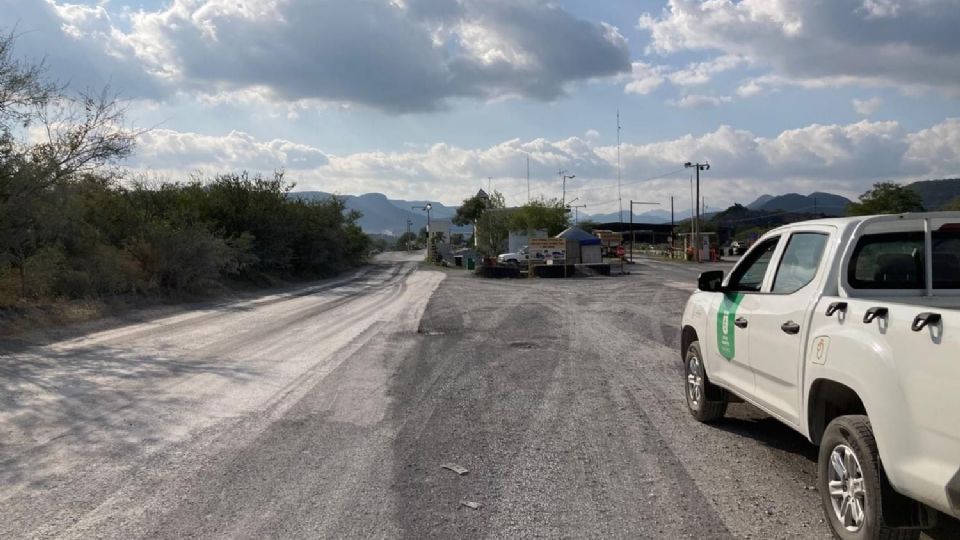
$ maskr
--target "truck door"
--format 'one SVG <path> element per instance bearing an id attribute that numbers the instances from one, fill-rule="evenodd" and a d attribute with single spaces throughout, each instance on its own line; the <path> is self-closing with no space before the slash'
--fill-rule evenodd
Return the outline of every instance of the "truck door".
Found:
<path id="1" fill-rule="evenodd" d="M 751 331 L 749 339 L 750 361 L 756 377 L 755 398 L 783 420 L 796 426 L 799 422 L 801 403 L 800 385 L 803 355 L 811 311 L 817 301 L 822 280 L 824 251 L 829 239 L 829 229 L 825 227 L 823 231 L 809 230 L 794 232 L 784 239 L 785 244 L 778 257 L 769 290 L 748 314 Z"/>
<path id="2" fill-rule="evenodd" d="M 754 375 L 750 365 L 749 337 L 753 330 L 749 324 L 749 313 L 754 310 L 762 295 L 761 291 L 769 273 L 770 265 L 780 237 L 773 237 L 764 240 L 752 249 L 735 268 L 728 279 L 725 290 L 713 304 L 711 314 L 717 323 L 708 325 L 710 350 L 703 352 L 708 358 L 708 371 L 712 380 L 737 393 L 752 394 L 755 386 Z"/>

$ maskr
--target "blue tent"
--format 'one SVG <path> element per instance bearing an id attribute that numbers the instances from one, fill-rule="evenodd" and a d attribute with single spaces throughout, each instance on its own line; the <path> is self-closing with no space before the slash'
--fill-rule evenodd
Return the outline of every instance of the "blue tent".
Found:
<path id="1" fill-rule="evenodd" d="M 601 239 L 577 227 L 573 226 L 566 229 L 556 236 L 558 238 L 563 238 L 569 241 L 573 241 L 578 242 L 579 246 L 601 245 Z"/>

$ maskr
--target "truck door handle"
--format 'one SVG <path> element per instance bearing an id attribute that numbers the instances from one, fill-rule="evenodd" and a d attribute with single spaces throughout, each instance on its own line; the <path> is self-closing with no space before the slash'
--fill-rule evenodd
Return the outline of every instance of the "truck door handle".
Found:
<path id="1" fill-rule="evenodd" d="M 941 319 L 940 313 L 924 312 L 917 315 L 913 321 L 911 328 L 913 331 L 918 332 L 928 325 L 933 325 L 939 323 Z"/>
<path id="2" fill-rule="evenodd" d="M 832 302 L 826 310 L 825 314 L 828 318 L 833 315 L 838 311 L 846 312 L 848 306 L 847 302 Z"/>
<path id="3" fill-rule="evenodd" d="M 888 308 L 884 307 L 870 307 L 865 313 L 863 319 L 864 323 L 868 324 L 878 317 L 886 317 L 888 313 Z"/>
<path id="4" fill-rule="evenodd" d="M 739 317 L 735 319 L 734 324 L 738 327 L 744 329 L 742 328 L 747 328 L 748 324 L 748 322 L 745 318 L 741 317 Z"/>
<path id="5" fill-rule="evenodd" d="M 784 323 L 781 326 L 782 331 L 788 334 L 794 335 L 799 333 L 800 329 L 800 324 L 796 323 L 791 320 Z"/>

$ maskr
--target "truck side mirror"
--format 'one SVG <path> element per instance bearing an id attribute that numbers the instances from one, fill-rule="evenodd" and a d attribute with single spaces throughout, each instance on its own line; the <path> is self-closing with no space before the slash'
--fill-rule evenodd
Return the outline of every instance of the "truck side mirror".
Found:
<path id="1" fill-rule="evenodd" d="M 706 292 L 722 292 L 722 285 L 724 274 L 722 270 L 711 270 L 700 274 L 698 278 L 698 290 Z"/>

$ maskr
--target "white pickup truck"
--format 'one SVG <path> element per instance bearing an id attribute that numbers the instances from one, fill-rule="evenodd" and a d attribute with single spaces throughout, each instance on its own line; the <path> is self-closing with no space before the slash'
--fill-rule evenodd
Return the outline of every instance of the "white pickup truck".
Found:
<path id="1" fill-rule="evenodd" d="M 745 255 L 726 278 L 721 270 L 704 272 L 686 306 L 682 319 L 681 352 L 685 368 L 685 396 L 690 413 L 701 422 L 717 421 L 725 414 L 728 402 L 746 400 L 793 428 L 819 447 L 818 486 L 827 519 L 836 537 L 844 539 L 917 538 L 921 529 L 934 526 L 939 512 L 960 518 L 960 211 L 816 220 L 792 224 L 766 233 Z"/>

